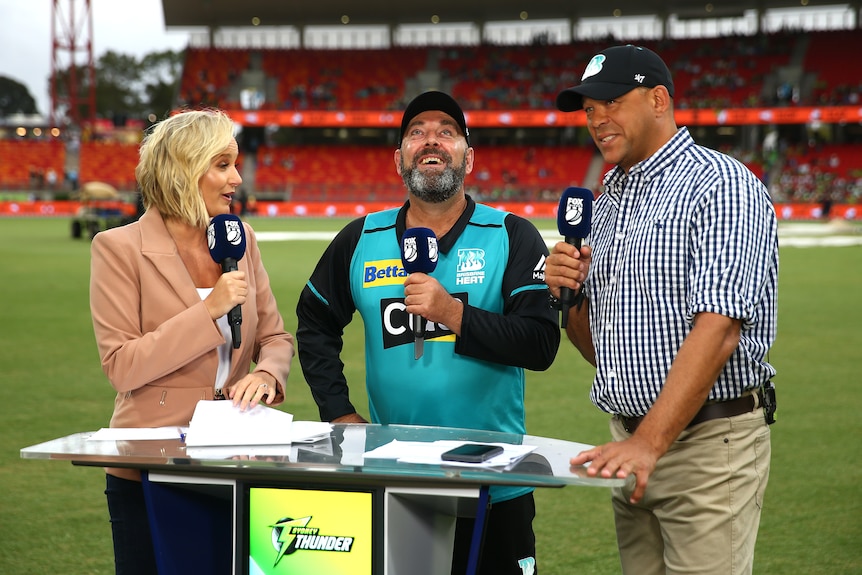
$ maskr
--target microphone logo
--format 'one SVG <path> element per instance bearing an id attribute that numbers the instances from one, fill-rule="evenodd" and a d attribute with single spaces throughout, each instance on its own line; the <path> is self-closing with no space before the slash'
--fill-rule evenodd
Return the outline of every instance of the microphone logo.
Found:
<path id="1" fill-rule="evenodd" d="M 583 198 L 575 197 L 568 197 L 565 208 L 565 220 L 568 225 L 575 226 L 581 223 L 584 213 L 584 202 Z"/>
<path id="2" fill-rule="evenodd" d="M 239 246 L 243 241 L 243 232 L 241 228 L 241 221 L 237 219 L 229 219 L 225 218 L 221 220 L 224 224 L 225 228 L 225 238 L 232 246 Z M 217 222 L 213 221 L 207 228 L 207 237 L 208 249 L 213 250 L 216 246 L 216 228 Z"/>
<path id="3" fill-rule="evenodd" d="M 237 246 L 243 241 L 243 233 L 241 229 L 241 221 L 239 220 L 230 219 L 225 221 L 226 231 L 226 238 L 232 245 Z"/>
<path id="4" fill-rule="evenodd" d="M 212 222 L 207 228 L 207 241 L 209 250 L 211 251 L 215 248 L 216 242 L 215 231 L 215 227 Z"/>
<path id="5" fill-rule="evenodd" d="M 431 236 L 427 238 L 428 244 L 428 253 L 429 259 L 432 263 L 436 263 L 438 259 L 438 249 L 437 240 L 436 236 Z"/>
<path id="6" fill-rule="evenodd" d="M 417 238 L 415 237 L 405 237 L 403 242 L 403 246 L 404 260 L 411 263 L 415 262 L 418 256 L 417 242 Z"/>
<path id="7" fill-rule="evenodd" d="M 403 258 L 405 262 L 412 263 L 416 262 L 419 254 L 418 244 L 417 241 L 419 238 L 415 236 L 406 236 L 403 241 Z M 427 246 L 428 260 L 433 263 L 436 263 L 438 259 L 438 247 L 436 237 L 427 237 Z"/>

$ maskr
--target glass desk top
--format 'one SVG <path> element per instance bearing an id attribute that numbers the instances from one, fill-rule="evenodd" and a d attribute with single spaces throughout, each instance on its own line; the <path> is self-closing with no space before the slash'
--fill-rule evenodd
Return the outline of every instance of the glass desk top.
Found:
<path id="1" fill-rule="evenodd" d="M 186 474 L 204 474 L 276 479 L 324 479 L 342 482 L 416 483 L 426 481 L 430 484 L 509 485 L 525 485 L 541 487 L 558 487 L 573 485 L 608 487 L 623 486 L 625 479 L 588 478 L 585 466 L 569 466 L 569 459 L 590 445 L 545 437 L 463 429 L 401 425 L 335 424 L 328 435 L 316 442 L 260 446 L 188 447 L 179 439 L 139 440 L 88 440 L 94 432 L 81 432 L 21 449 L 21 458 L 28 459 L 66 460 L 78 465 L 134 468 Z M 407 463 L 396 460 L 365 457 L 365 453 L 394 441 L 403 442 L 431 442 L 440 440 L 510 444 L 536 446 L 532 452 L 512 465 L 494 468 L 454 466 L 445 463 L 435 464 Z"/>

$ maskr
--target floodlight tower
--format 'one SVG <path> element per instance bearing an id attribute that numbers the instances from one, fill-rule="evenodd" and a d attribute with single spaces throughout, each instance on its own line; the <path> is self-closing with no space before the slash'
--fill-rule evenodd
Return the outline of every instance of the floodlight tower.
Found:
<path id="1" fill-rule="evenodd" d="M 50 119 L 53 126 L 64 120 L 79 127 L 94 120 L 96 115 L 95 80 L 95 68 L 93 58 L 93 34 L 91 0 L 52 0 L 52 66 L 50 82 L 51 102 L 51 110 Z M 86 77 L 86 95 L 81 93 L 81 73 Z"/>

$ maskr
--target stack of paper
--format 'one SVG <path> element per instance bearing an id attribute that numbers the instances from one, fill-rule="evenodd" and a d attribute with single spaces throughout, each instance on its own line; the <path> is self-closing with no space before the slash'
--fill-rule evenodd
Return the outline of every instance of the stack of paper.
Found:
<path id="1" fill-rule="evenodd" d="M 274 445 L 286 445 L 291 443 L 313 441 L 328 435 L 331 429 L 331 424 L 323 422 L 294 422 L 291 414 L 259 404 L 253 408 L 242 411 L 230 401 L 209 401 L 201 400 L 196 407 L 185 440 L 188 446 Z"/>

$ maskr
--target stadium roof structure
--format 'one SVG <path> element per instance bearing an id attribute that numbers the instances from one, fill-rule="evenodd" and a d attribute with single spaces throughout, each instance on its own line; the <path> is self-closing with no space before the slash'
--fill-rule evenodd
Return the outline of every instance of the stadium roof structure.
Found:
<path id="1" fill-rule="evenodd" d="M 426 5 L 388 0 L 316 0 L 312 1 L 232 0 L 162 0 L 165 25 L 170 28 L 199 27 L 248 27 L 254 25 L 252 19 L 257 18 L 260 26 L 338 26 L 343 24 L 342 17 L 348 15 L 350 25 L 377 25 L 430 24 L 435 16 L 442 24 L 520 21 L 522 11 L 532 20 L 598 18 L 620 16 L 627 17 L 657 15 L 664 18 L 674 15 L 679 19 L 707 19 L 741 17 L 748 10 L 756 9 L 762 11 L 787 8 L 812 9 L 839 4 L 836 0 L 801 0 L 723 0 L 712 2 L 704 0 L 614 0 L 610 3 L 598 2 L 576 2 L 572 0 L 545 0 L 538 2 L 527 0 L 440 0 Z M 859 6 L 858 0 L 849 4 Z"/>

